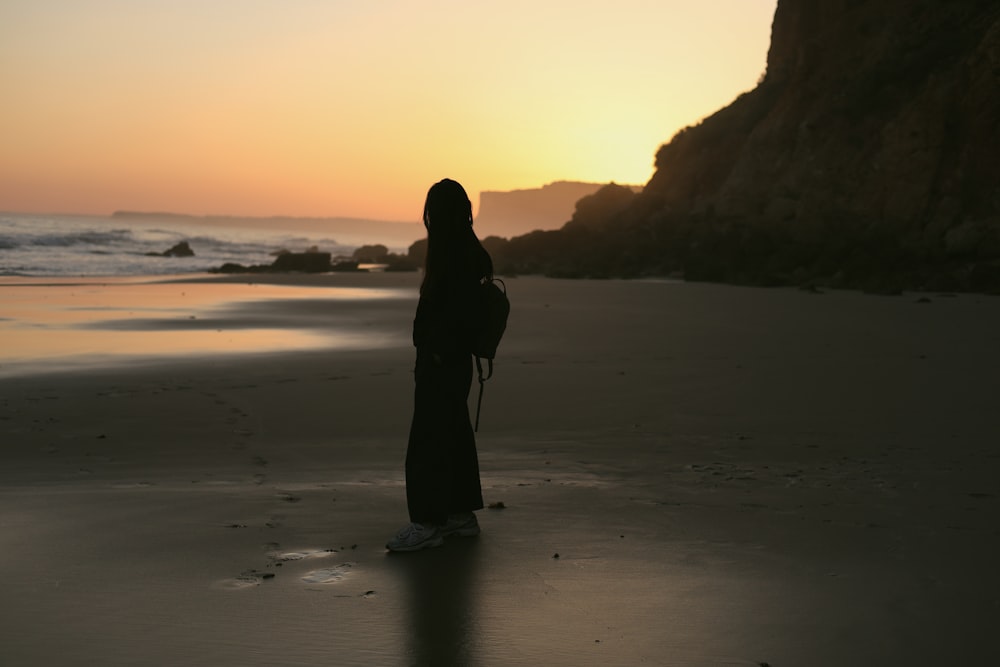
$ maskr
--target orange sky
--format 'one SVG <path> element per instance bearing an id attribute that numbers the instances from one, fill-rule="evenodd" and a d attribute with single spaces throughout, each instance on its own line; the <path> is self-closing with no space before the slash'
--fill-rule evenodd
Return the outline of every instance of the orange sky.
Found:
<path id="1" fill-rule="evenodd" d="M 483 1 L 261 0 L 3 0 L 0 11 L 0 211 L 106 213 L 119 209 L 176 211 L 194 214 L 348 216 L 395 220 L 416 220 L 428 185 L 446 175 L 464 182 L 475 203 L 479 191 L 537 187 L 555 180 L 643 183 L 650 177 L 655 150 L 679 128 L 694 123 L 754 86 L 764 69 L 776 0 Z"/>

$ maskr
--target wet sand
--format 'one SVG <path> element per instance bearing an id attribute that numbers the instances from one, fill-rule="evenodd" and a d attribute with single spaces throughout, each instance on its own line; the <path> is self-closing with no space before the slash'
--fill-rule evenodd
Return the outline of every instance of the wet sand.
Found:
<path id="1" fill-rule="evenodd" d="M 0 613 L 0 664 L 117 665 L 811 665 L 815 666 L 989 664 L 999 657 L 991 634 L 1000 609 L 1000 492 L 996 481 L 1000 470 L 1000 298 L 983 296 L 826 294 L 663 282 L 559 281 L 523 277 L 507 280 L 515 310 L 484 400 L 479 446 L 486 502 L 505 506 L 480 512 L 483 535 L 417 554 L 386 554 L 383 544 L 406 519 L 402 466 L 410 410 L 413 354 L 403 334 L 372 349 L 344 346 L 220 354 L 180 353 L 73 366 L 72 372 L 23 372 L 0 379 L 0 569 L 5 575 Z M 320 334 L 327 314 L 332 336 L 343 323 L 315 299 L 268 299 L 212 313 L 223 331 L 261 321 Z M 341 305 L 377 335 L 410 325 L 415 297 Z M 414 288 L 415 275 L 273 279 L 298 285 Z M 128 329 L 137 337 L 159 325 L 149 321 Z M 242 284 L 232 277 L 209 281 L 213 287 Z"/>

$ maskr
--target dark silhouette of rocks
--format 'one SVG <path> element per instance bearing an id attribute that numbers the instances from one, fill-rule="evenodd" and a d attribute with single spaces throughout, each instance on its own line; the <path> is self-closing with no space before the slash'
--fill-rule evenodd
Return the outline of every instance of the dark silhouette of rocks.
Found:
<path id="1" fill-rule="evenodd" d="M 381 244 L 375 244 L 373 245 L 364 245 L 356 249 L 352 254 L 352 258 L 356 261 L 362 263 L 370 263 L 374 264 L 386 262 L 390 254 L 387 247 Z"/>
<path id="2" fill-rule="evenodd" d="M 360 246 L 352 254 L 352 258 L 356 263 L 380 265 L 381 270 L 392 272 L 401 272 L 416 271 L 422 264 L 422 257 L 418 262 L 410 253 L 402 255 L 389 252 L 387 247 L 381 244 Z"/>
<path id="3" fill-rule="evenodd" d="M 417 271 L 423 264 L 416 261 L 408 255 L 390 255 L 385 266 L 384 270 L 388 272 L 408 272 Z"/>
<path id="4" fill-rule="evenodd" d="M 176 244 L 167 250 L 161 253 L 150 252 L 145 254 L 148 256 L 176 257 L 191 257 L 195 255 L 193 250 L 187 241 L 183 241 Z"/>
<path id="5" fill-rule="evenodd" d="M 369 268 L 360 268 L 361 262 L 369 263 L 367 259 L 360 260 L 356 257 L 369 254 L 369 251 L 355 252 L 355 257 L 349 258 L 341 257 L 334 259 L 330 252 L 321 252 L 313 248 L 303 252 L 292 252 L 285 250 L 278 252 L 272 264 L 258 265 L 245 265 L 237 263 L 227 263 L 210 271 L 214 273 L 236 274 L 245 273 L 253 274 L 266 273 L 315 273 L 338 272 L 366 272 Z M 385 271 L 415 271 L 421 264 L 422 258 L 418 261 L 412 253 L 401 255 L 385 252 L 378 263 L 383 264 Z"/>
<path id="6" fill-rule="evenodd" d="M 278 272 L 294 272 L 319 273 L 331 270 L 331 253 L 318 251 L 311 249 L 309 251 L 298 253 L 292 252 L 284 253 L 276 257 L 271 266 L 272 270 Z"/>
<path id="7" fill-rule="evenodd" d="M 496 243 L 490 250 L 501 271 L 600 276 L 675 275 L 691 279 L 763 285 L 789 284 L 857 288 L 892 294 L 904 289 L 1000 291 L 1000 12 L 996 0 L 834 0 L 820 4 L 809 0 L 778 0 L 766 70 L 757 87 L 694 126 L 680 131 L 657 152 L 655 173 L 647 185 L 627 203 L 611 190 L 583 206 L 559 231 L 535 232 Z"/>
<path id="8" fill-rule="evenodd" d="M 564 226 L 571 230 L 581 228 L 599 230 L 603 229 L 617 216 L 628 208 L 635 200 L 636 192 L 632 188 L 611 183 L 576 202 L 572 219 Z"/>
<path id="9" fill-rule="evenodd" d="M 357 271 L 364 272 L 367 270 L 360 268 L 359 263 L 351 260 L 341 260 L 332 264 L 331 271 L 348 272 L 355 272 Z"/>
<path id="10" fill-rule="evenodd" d="M 495 236 L 510 237 L 535 231 L 557 229 L 563 225 L 572 212 L 577 201 L 598 191 L 604 184 L 566 181 L 557 181 L 538 188 L 503 191 L 484 191 L 480 193 L 479 205 L 476 217 L 476 228 L 481 236 Z M 635 190 L 640 189 L 634 186 L 628 186 Z"/>
<path id="11" fill-rule="evenodd" d="M 338 267 L 331 263 L 331 252 L 319 252 L 311 249 L 306 252 L 281 252 L 270 265 L 253 265 L 247 266 L 236 263 L 227 263 L 211 271 L 217 273 L 286 273 L 291 272 L 308 273 L 323 273 L 335 270 L 348 270 L 344 267 Z M 353 268 L 349 270 L 357 270 L 357 263 L 353 263 Z"/>

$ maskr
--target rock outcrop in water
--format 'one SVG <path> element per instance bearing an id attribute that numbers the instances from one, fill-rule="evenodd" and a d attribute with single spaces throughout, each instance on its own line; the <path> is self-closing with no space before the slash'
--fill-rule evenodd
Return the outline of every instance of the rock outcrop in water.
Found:
<path id="1" fill-rule="evenodd" d="M 191 257 L 195 255 L 194 251 L 190 246 L 189 241 L 183 241 L 176 244 L 167 250 L 161 253 L 150 252 L 145 254 L 148 256 L 176 257 Z"/>
<path id="2" fill-rule="evenodd" d="M 778 0 L 766 73 L 757 87 L 693 127 L 682 130 L 656 154 L 656 172 L 644 189 L 623 207 L 585 225 L 569 223 L 560 231 L 521 236 L 506 243 L 493 242 L 503 271 L 545 271 L 561 275 L 615 275 L 674 274 L 696 279 L 757 284 L 822 284 L 885 291 L 904 289 L 1000 290 L 1000 40 L 1000 4 L 993 0 L 828 0 Z"/>

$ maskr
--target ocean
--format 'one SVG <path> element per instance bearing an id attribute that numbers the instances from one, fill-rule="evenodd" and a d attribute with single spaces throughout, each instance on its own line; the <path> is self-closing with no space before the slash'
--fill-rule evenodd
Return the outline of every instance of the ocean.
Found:
<path id="1" fill-rule="evenodd" d="M 236 223 L 217 224 L 181 221 L 159 221 L 92 216 L 62 216 L 0 213 L 0 276 L 51 277 L 100 277 L 161 275 L 205 272 L 230 262 L 246 265 L 270 264 L 278 250 L 303 251 L 312 247 L 337 255 L 349 256 L 358 245 L 381 241 L 337 238 L 317 224 L 313 229 L 265 229 L 258 226 L 241 226 Z M 181 241 L 187 241 L 195 253 L 193 257 L 150 256 L 146 253 L 162 253 Z"/>
<path id="2" fill-rule="evenodd" d="M 312 247 L 335 255 L 349 256 L 359 244 L 382 243 L 397 253 L 391 239 L 413 231 L 407 228 L 393 236 L 390 222 L 380 235 L 378 222 L 342 220 L 335 236 L 328 221 L 253 220 L 215 224 L 205 220 L 157 220 L 111 217 L 0 214 L 0 377 L 101 367 L 130 366 L 138 360 L 156 360 L 324 349 L 354 350 L 409 345 L 408 318 L 416 292 L 413 275 L 387 274 L 342 275 L 328 284 L 263 284 L 259 281 L 203 280 L 203 274 L 230 261 L 244 265 L 271 264 L 277 250 L 303 251 Z M 194 257 L 164 257 L 161 253 L 186 240 L 195 253 Z M 406 302 L 396 320 L 384 315 L 396 301 Z"/>

